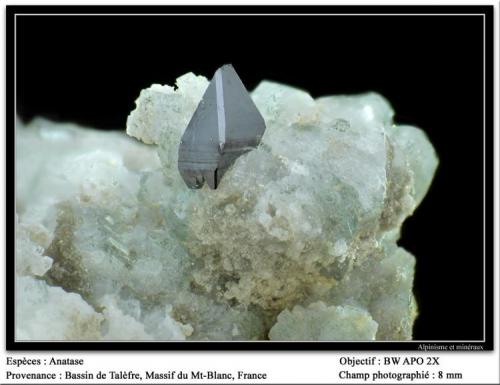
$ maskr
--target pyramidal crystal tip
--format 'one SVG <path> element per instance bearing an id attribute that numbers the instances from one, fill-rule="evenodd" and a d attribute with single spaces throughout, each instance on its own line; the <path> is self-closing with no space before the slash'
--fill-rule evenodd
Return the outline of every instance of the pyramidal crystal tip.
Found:
<path id="1" fill-rule="evenodd" d="M 189 188 L 201 188 L 205 181 L 211 189 L 216 189 L 228 168 L 235 162 L 238 157 L 256 147 L 260 142 L 265 130 L 265 122 L 232 65 L 226 64 L 217 70 L 192 117 L 183 135 L 179 146 L 178 159 L 178 166 L 180 174 Z"/>

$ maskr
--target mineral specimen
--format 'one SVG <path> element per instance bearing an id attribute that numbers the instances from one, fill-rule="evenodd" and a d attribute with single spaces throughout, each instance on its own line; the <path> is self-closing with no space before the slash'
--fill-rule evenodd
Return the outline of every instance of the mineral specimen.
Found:
<path id="1" fill-rule="evenodd" d="M 206 186 L 197 191 L 188 189 L 178 171 L 178 147 L 183 133 L 209 84 L 206 78 L 189 73 L 177 79 L 177 88 L 155 85 L 142 91 L 127 122 L 127 133 L 150 146 L 126 136 L 123 132 L 102 132 L 69 124 L 55 123 L 39 118 L 24 126 L 19 120 L 16 125 L 16 334 L 17 340 L 411 340 L 413 324 L 417 311 L 412 289 L 415 258 L 397 245 L 401 224 L 412 213 L 428 191 L 437 164 L 436 154 L 423 132 L 415 127 L 393 124 L 393 111 L 385 99 L 374 93 L 352 96 L 330 96 L 313 99 L 307 92 L 265 80 L 250 95 L 263 117 L 267 128 L 258 147 L 240 156 L 228 170 L 215 191 Z"/>
<path id="2" fill-rule="evenodd" d="M 205 180 L 210 188 L 214 189 L 218 186 L 223 175 L 239 156 L 247 152 L 258 145 L 265 130 L 265 123 L 234 69 L 231 65 L 225 65 L 217 70 L 187 127 L 183 134 L 179 148 L 179 157 L 178 164 L 180 173 L 187 185 L 191 188 L 201 188 Z"/>

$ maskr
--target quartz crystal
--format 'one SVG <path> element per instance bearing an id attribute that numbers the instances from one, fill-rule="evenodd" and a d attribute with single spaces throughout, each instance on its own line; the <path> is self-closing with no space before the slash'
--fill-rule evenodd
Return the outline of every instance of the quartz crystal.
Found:
<path id="1" fill-rule="evenodd" d="M 209 83 L 206 78 L 189 73 L 179 78 L 175 87 L 154 85 L 142 91 L 127 121 L 127 132 L 105 132 L 37 118 L 27 125 L 16 123 L 16 339 L 28 340 L 410 340 L 417 307 L 412 291 L 415 257 L 397 245 L 402 224 L 426 195 L 438 162 L 432 146 L 420 128 L 394 124 L 392 107 L 377 93 L 347 96 L 329 96 L 313 99 L 306 91 L 264 80 L 250 95 L 265 121 L 266 130 L 258 147 L 240 156 L 227 170 L 216 191 L 206 185 L 198 190 L 189 190 L 179 172 L 177 163 L 180 140 Z"/>

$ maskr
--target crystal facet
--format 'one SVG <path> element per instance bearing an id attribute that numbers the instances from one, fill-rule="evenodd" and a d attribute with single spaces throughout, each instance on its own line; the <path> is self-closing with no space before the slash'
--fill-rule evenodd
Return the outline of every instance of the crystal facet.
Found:
<path id="1" fill-rule="evenodd" d="M 228 64 L 221 67 L 216 72 L 192 117 L 182 137 L 178 154 L 178 170 L 189 188 L 201 188 L 206 180 L 210 188 L 214 189 L 218 186 L 223 175 L 238 157 L 256 147 L 265 131 L 265 125 L 264 120 L 252 100 L 232 65 Z"/>
<path id="2" fill-rule="evenodd" d="M 48 340 L 205 341 L 278 340 L 409 341 L 418 306 L 413 295 L 415 257 L 397 244 L 404 220 L 413 213 L 429 189 L 439 160 L 424 131 L 415 127 L 393 123 L 393 107 L 379 94 L 327 96 L 315 99 L 304 90 L 264 80 L 250 95 L 266 122 L 266 131 L 259 146 L 241 157 L 225 172 L 223 181 L 213 193 L 192 193 L 178 171 L 178 147 L 183 133 L 209 85 L 207 78 L 189 73 L 177 78 L 176 87 L 156 84 L 142 91 L 127 121 L 127 133 L 148 145 L 132 140 L 120 131 L 102 131 L 37 118 L 27 125 L 17 120 L 15 145 L 16 187 L 16 332 L 16 341 Z M 231 120 L 225 103 L 226 129 Z"/>

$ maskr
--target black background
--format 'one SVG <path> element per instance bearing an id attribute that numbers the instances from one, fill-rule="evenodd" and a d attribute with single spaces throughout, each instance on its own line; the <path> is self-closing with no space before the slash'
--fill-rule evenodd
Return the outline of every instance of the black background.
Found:
<path id="1" fill-rule="evenodd" d="M 391 102 L 396 112 L 395 122 L 417 125 L 427 132 L 440 157 L 440 165 L 430 192 L 413 216 L 406 220 L 400 244 L 417 256 L 415 288 L 420 314 L 415 324 L 414 340 L 481 340 L 483 336 L 483 264 L 482 260 L 483 146 L 483 18 L 479 16 L 163 16 L 17 16 L 17 112 L 25 121 L 39 115 L 62 121 L 71 121 L 103 129 L 124 129 L 126 118 L 141 90 L 155 83 L 172 85 L 177 77 L 189 71 L 211 77 L 216 68 L 225 63 L 232 63 L 249 90 L 254 88 L 261 79 L 272 79 L 306 89 L 314 96 L 372 91 L 379 92 Z"/>

